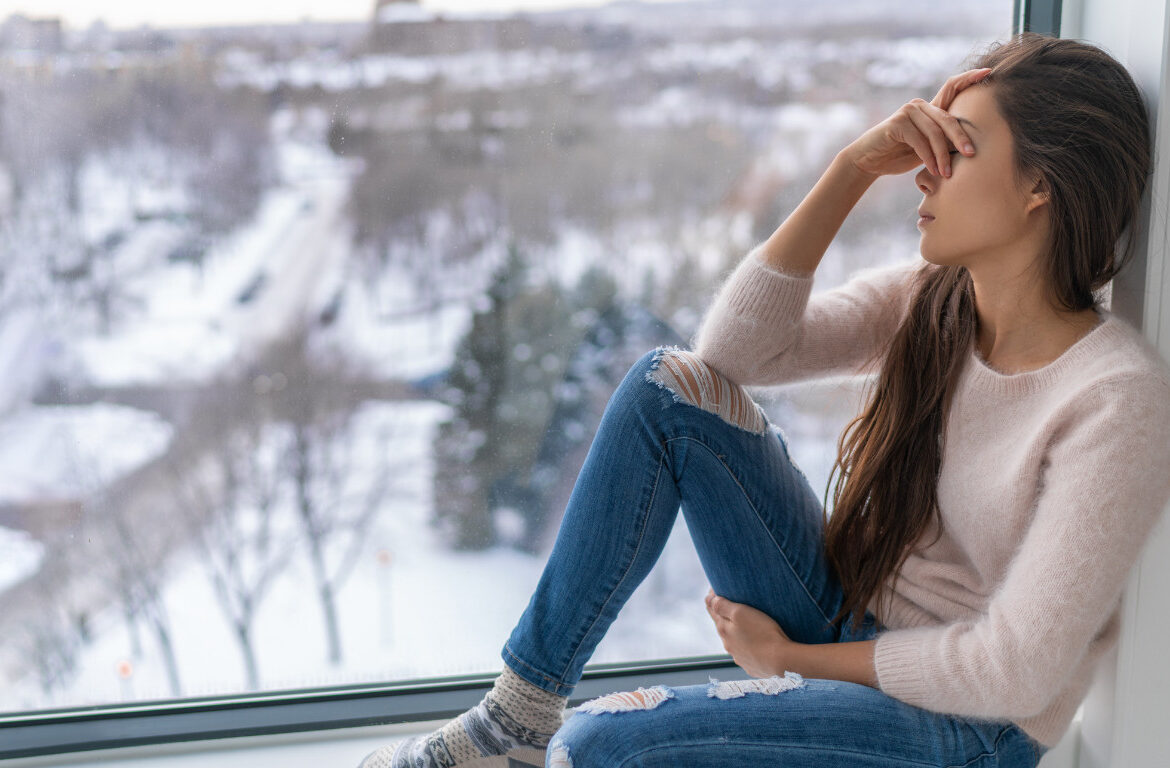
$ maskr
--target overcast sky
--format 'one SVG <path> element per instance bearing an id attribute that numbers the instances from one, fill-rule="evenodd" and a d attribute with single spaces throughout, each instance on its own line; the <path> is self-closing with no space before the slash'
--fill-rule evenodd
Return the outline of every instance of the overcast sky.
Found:
<path id="1" fill-rule="evenodd" d="M 294 21 L 307 17 L 319 20 L 363 20 L 369 18 L 375 0 L 198 0 L 0 0 L 0 20 L 15 12 L 34 17 L 58 16 L 74 27 L 85 27 L 98 18 L 115 27 L 137 26 L 146 23 L 156 26 L 179 26 Z M 423 0 L 423 7 L 441 11 L 495 10 L 506 11 L 607 5 L 610 0 Z M 670 0 L 647 0 L 652 3 Z"/>

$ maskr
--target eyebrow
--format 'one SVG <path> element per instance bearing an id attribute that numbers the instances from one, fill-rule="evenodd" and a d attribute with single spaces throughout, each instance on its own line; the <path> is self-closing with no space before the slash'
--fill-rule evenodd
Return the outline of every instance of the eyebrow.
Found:
<path id="1" fill-rule="evenodd" d="M 961 124 L 965 125 L 977 132 L 981 132 L 980 131 L 977 126 L 976 126 L 969 120 L 963 117 L 956 117 L 955 119 Z"/>

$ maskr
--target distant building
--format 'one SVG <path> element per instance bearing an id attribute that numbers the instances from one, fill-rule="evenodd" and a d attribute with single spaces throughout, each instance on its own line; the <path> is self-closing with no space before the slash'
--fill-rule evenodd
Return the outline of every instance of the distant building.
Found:
<path id="1" fill-rule="evenodd" d="M 438 14 L 422 7 L 420 0 L 375 0 L 374 20 L 376 24 L 388 24 L 428 22 L 436 20 Z"/>
<path id="2" fill-rule="evenodd" d="M 522 16 L 463 15 L 450 17 L 423 7 L 421 0 L 375 0 L 371 24 L 370 47 L 376 51 L 406 55 L 418 55 L 452 53 L 480 49 L 499 49 L 512 50 L 526 47 L 532 39 L 532 21 Z"/>
<path id="3" fill-rule="evenodd" d="M 82 35 L 82 44 L 90 50 L 106 51 L 113 50 L 116 46 L 116 36 L 105 22 L 99 19 L 92 22 Z"/>
<path id="4" fill-rule="evenodd" d="M 0 49 L 35 51 L 46 53 L 56 53 L 62 51 L 64 38 L 62 21 L 58 18 L 30 18 L 21 14 L 12 14 L 0 26 Z"/>

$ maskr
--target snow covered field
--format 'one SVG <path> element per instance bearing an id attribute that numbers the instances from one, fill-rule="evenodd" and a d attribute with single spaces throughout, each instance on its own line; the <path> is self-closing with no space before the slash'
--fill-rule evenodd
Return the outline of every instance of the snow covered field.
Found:
<path id="1" fill-rule="evenodd" d="M 379 405 L 364 409 L 353 430 L 355 485 L 368 485 L 381 460 L 376 454 L 378 433 L 391 425 L 395 430 L 394 451 L 415 470 L 395 479 L 394 499 L 383 507 L 364 544 L 359 562 L 341 595 L 339 609 L 345 659 L 340 666 L 329 666 L 318 606 L 312 598 L 313 582 L 305 561 L 295 560 L 265 599 L 255 622 L 255 643 L 263 690 L 270 690 L 499 671 L 501 647 L 522 612 L 543 568 L 543 559 L 502 547 L 470 554 L 451 553 L 429 525 L 433 466 L 429 456 L 433 425 L 446 409 L 434 403 Z M 599 662 L 722 652 L 701 600 L 707 589 L 681 517 L 656 569 L 631 600 L 592 658 Z M 133 644 L 122 616 L 112 607 L 92 618 L 93 642 L 85 649 L 72 684 L 45 697 L 33 679 L 17 680 L 0 689 L 0 711 L 36 709 L 68 702 L 72 706 L 170 697 L 160 650 L 147 640 L 140 659 L 129 653 Z M 163 597 L 173 616 L 173 632 L 184 696 L 236 693 L 246 688 L 241 658 L 200 559 L 193 553 L 174 559 Z M 0 552 L 10 556 L 5 570 L 17 575 L 35 567 L 36 545 L 20 535 L 0 530 Z"/>
<path id="2" fill-rule="evenodd" d="M 15 531 L 0 527 L 0 592 L 33 574 L 39 569 L 44 547 L 25 531 Z"/>
<path id="3" fill-rule="evenodd" d="M 88 406 L 51 406 L 26 408 L 0 419 L 0 504 L 15 504 L 28 501 L 65 500 L 85 497 L 99 490 L 133 469 L 164 452 L 173 432 L 172 427 L 155 414 L 121 406 L 101 403 Z"/>

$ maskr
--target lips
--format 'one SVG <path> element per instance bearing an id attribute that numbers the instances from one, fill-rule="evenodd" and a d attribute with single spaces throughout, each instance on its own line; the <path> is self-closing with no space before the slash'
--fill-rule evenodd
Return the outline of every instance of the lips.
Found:
<path id="1" fill-rule="evenodd" d="M 934 216 L 927 212 L 921 209 L 917 211 L 920 218 L 927 219 L 933 219 Z"/>

